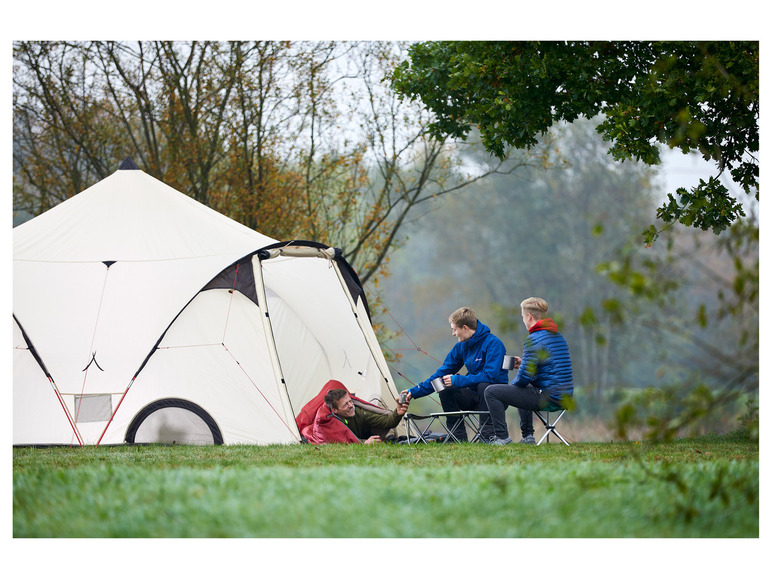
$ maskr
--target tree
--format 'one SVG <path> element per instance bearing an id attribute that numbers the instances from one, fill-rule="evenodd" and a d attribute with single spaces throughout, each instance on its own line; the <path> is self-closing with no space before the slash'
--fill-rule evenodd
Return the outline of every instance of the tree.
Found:
<path id="1" fill-rule="evenodd" d="M 651 359 L 649 363 L 657 368 L 664 384 L 636 393 L 618 408 L 615 425 L 622 436 L 632 426 L 646 426 L 648 437 L 669 439 L 713 417 L 731 418 L 743 402 L 751 412 L 742 419 L 750 437 L 758 438 L 759 337 L 759 227 L 754 213 L 749 218 L 740 220 L 718 237 L 699 231 L 671 231 L 662 255 L 621 254 L 600 266 L 599 271 L 614 283 L 629 289 L 631 294 L 656 306 L 655 315 L 643 313 L 640 308 L 632 309 L 620 308 L 620 322 L 628 329 L 634 326 L 642 328 L 655 340 L 666 345 L 666 356 Z M 737 424 L 728 423 L 729 428 L 736 428 Z"/>
<path id="2" fill-rule="evenodd" d="M 659 163 L 659 143 L 687 152 L 697 151 L 716 164 L 718 174 L 690 189 L 678 188 L 658 210 L 656 215 L 669 225 L 677 222 L 719 233 L 745 214 L 742 207 L 717 177 L 726 171 L 745 193 L 758 195 L 759 103 L 759 42 L 426 42 L 412 45 L 407 59 L 391 75 L 395 90 L 409 99 L 420 99 L 437 117 L 431 128 L 436 135 L 464 138 L 473 127 L 479 131 L 487 151 L 500 157 L 508 147 L 529 148 L 556 122 L 604 115 L 598 130 L 611 145 L 610 152 L 617 161 L 632 159 L 651 164 Z M 648 244 L 661 233 L 654 225 L 643 233 Z"/>
<path id="3" fill-rule="evenodd" d="M 132 156 L 140 167 L 173 187 L 243 223 L 277 239 L 312 239 L 341 248 L 365 283 L 386 274 L 389 253 L 400 243 L 402 226 L 418 209 L 491 173 L 514 171 L 518 164 L 495 158 L 468 175 L 457 169 L 457 144 L 428 132 L 431 115 L 415 104 L 400 102 L 382 78 L 404 57 L 404 45 L 395 43 L 313 42 L 157 42 L 18 42 L 14 44 L 14 211 L 29 219 L 111 174 L 125 156 Z"/>
<path id="4" fill-rule="evenodd" d="M 455 194 L 490 176 L 509 174 L 527 166 L 542 166 L 547 162 L 545 149 L 540 147 L 529 154 L 521 154 L 501 159 L 484 159 L 466 171 L 461 165 L 465 144 L 433 136 L 430 130 L 432 116 L 421 108 L 402 101 L 383 80 L 404 55 L 403 46 L 397 43 L 361 43 L 352 49 L 348 59 L 354 81 L 348 85 L 348 100 L 353 106 L 347 115 L 356 128 L 361 161 L 356 164 L 359 181 L 356 188 L 358 195 L 337 206 L 327 231 L 335 232 L 339 247 L 345 247 L 348 260 L 359 264 L 364 273 L 362 279 L 367 282 L 372 276 L 367 273 L 385 265 L 392 250 L 399 245 L 402 229 L 406 222 L 428 212 L 438 199 Z"/>

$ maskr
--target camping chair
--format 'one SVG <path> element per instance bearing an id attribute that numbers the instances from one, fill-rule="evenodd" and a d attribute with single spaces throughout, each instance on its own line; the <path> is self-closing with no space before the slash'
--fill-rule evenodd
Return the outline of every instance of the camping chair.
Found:
<path id="1" fill-rule="evenodd" d="M 567 409 L 561 407 L 551 402 L 548 406 L 540 410 L 535 410 L 534 413 L 542 423 L 546 430 L 544 434 L 537 443 L 538 446 L 546 439 L 548 443 L 550 433 L 554 433 L 566 446 L 570 446 L 564 437 L 556 430 L 556 425 L 565 413 Z M 550 422 L 550 412 L 557 412 L 559 413 L 554 421 Z"/>
<path id="2" fill-rule="evenodd" d="M 404 415 L 407 438 L 407 444 L 416 443 L 425 443 L 435 440 L 442 443 L 453 442 L 460 442 L 453 430 L 447 426 L 447 422 L 439 419 L 454 416 L 461 418 L 461 427 L 470 429 L 473 435 L 470 443 L 482 442 L 481 430 L 490 420 L 488 411 L 457 411 L 455 412 L 447 412 L 433 413 L 423 416 L 408 413 Z M 439 436 L 429 429 L 435 421 L 445 430 L 445 434 Z M 424 428 L 419 427 L 416 420 L 430 420 Z M 411 436 L 414 431 L 415 435 Z"/>

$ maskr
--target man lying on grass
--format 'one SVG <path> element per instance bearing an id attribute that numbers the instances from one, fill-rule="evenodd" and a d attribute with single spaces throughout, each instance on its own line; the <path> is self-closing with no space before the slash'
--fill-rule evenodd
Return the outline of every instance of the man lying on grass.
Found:
<path id="1" fill-rule="evenodd" d="M 372 406 L 372 410 L 367 409 L 370 404 L 356 405 L 348 391 L 343 388 L 331 388 L 324 396 L 324 405 L 319 408 L 312 424 L 301 430 L 304 436 L 311 444 L 340 443 L 358 443 L 371 444 L 381 442 L 386 433 L 397 426 L 408 409 L 409 403 L 402 404 L 398 403 L 396 409 L 388 414 L 378 407 Z"/>
<path id="2" fill-rule="evenodd" d="M 387 431 L 397 426 L 408 409 L 408 404 L 397 404 L 397 408 L 390 414 L 385 415 L 376 413 L 355 405 L 348 392 L 340 389 L 332 389 L 325 396 L 325 403 L 330 409 L 334 417 L 348 427 L 358 440 L 368 444 L 380 442 L 382 438 L 379 432 Z"/>

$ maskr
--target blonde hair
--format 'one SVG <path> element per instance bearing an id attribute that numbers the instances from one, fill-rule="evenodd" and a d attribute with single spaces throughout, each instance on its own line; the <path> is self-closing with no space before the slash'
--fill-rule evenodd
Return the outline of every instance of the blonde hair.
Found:
<path id="1" fill-rule="evenodd" d="M 465 326 L 469 327 L 472 330 L 476 330 L 478 321 L 475 313 L 471 308 L 463 307 L 455 311 L 450 315 L 449 322 L 459 328 Z"/>
<path id="2" fill-rule="evenodd" d="M 530 313 L 535 319 L 540 320 L 546 316 L 548 309 L 548 304 L 544 299 L 536 297 L 530 297 L 523 301 L 522 301 L 520 306 L 523 313 Z"/>

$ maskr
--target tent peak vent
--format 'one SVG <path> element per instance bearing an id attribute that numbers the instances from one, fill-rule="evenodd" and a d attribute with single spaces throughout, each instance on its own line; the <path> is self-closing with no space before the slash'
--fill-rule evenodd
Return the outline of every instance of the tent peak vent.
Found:
<path id="1" fill-rule="evenodd" d="M 122 162 L 120 166 L 119 165 L 119 170 L 139 170 L 139 168 L 136 164 L 131 158 L 127 156 Z"/>

